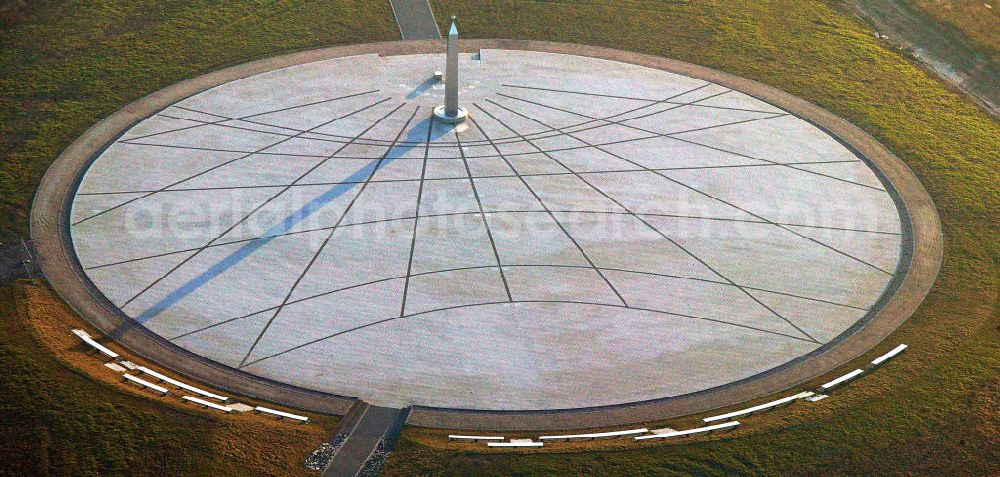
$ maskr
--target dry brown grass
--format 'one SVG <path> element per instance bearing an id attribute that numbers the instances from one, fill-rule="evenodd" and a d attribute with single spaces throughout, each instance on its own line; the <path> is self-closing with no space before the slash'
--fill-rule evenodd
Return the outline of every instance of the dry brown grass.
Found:
<path id="1" fill-rule="evenodd" d="M 218 425 L 211 437 L 209 451 L 219 463 L 235 468 L 254 469 L 255 475 L 300 476 L 309 472 L 302 467 L 305 457 L 320 444 L 330 437 L 338 419 L 334 417 L 307 413 L 311 421 L 304 425 L 250 412 L 225 414 L 212 410 L 186 404 L 180 399 L 181 393 L 176 392 L 163 396 L 123 382 L 120 374 L 104 366 L 103 355 L 95 354 L 72 333 L 72 329 L 81 328 L 97 338 L 102 334 L 86 323 L 62 302 L 47 285 L 20 282 L 14 287 L 18 312 L 41 347 L 56 357 L 64 366 L 116 390 L 148 400 L 150 406 L 167 406 L 185 413 L 196 414 L 215 421 Z M 161 367 L 137 357 L 105 337 L 96 339 L 134 363 L 162 371 Z M 254 401 L 215 389 L 208 385 L 183 379 L 198 387 L 231 397 L 232 401 L 255 405 Z M 288 410 L 302 415 L 301 411 Z"/>
<path id="2" fill-rule="evenodd" d="M 0 32 L 3 28 L 8 27 L 23 19 L 28 8 L 28 4 L 27 0 L 9 0 L 0 2 Z"/>

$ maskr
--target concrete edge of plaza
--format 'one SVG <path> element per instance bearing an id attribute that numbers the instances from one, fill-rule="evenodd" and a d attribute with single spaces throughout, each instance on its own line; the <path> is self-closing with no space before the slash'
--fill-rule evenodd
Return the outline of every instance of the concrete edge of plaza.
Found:
<path id="1" fill-rule="evenodd" d="M 779 392 L 827 373 L 873 349 L 913 314 L 936 281 L 943 255 L 943 238 L 940 221 L 932 199 L 908 166 L 866 132 L 818 106 L 773 87 L 702 66 L 644 54 L 592 46 L 527 40 L 463 39 L 459 47 L 466 53 L 487 49 L 527 50 L 593 57 L 644 66 L 716 83 L 761 99 L 815 125 L 845 145 L 867 163 L 885 185 L 901 214 L 903 233 L 903 252 L 893 279 L 882 296 L 866 316 L 835 339 L 808 354 L 783 365 L 745 379 L 695 393 L 640 402 L 579 409 L 506 411 L 486 411 L 413 406 L 406 424 L 449 429 L 532 430 L 606 427 L 658 420 L 699 413 Z M 95 159 L 127 129 L 172 104 L 223 83 L 290 66 L 339 57 L 368 54 L 387 56 L 445 52 L 445 43 L 439 39 L 347 45 L 300 52 L 242 64 L 183 81 L 139 99 L 91 127 L 59 155 L 43 177 L 32 206 L 30 224 L 40 264 L 55 291 L 88 322 L 132 352 L 187 377 L 233 393 L 314 412 L 343 415 L 358 399 L 310 390 L 251 375 L 184 350 L 138 324 L 113 305 L 87 278 L 73 251 L 69 227 L 72 199 L 84 172 Z"/>

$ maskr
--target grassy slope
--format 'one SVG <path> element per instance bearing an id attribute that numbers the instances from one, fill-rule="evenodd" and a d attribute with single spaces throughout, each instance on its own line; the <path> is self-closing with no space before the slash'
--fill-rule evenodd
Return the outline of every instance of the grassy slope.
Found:
<path id="1" fill-rule="evenodd" d="M 212 464 L 212 455 L 191 451 L 209 447 L 217 421 L 157 406 L 150 406 L 141 399 L 110 390 L 62 366 L 35 342 L 23 320 L 14 309 L 14 287 L 4 287 L 0 292 L 0 366 L 4 371 L 0 392 L 0 430 L 4 444 L 0 450 L 0 475 L 20 476 L 77 475 L 210 475 L 220 466 Z"/>
<path id="2" fill-rule="evenodd" d="M 399 36 L 388 3 L 359 0 L 324 1 L 252 0 L 235 2 L 220 0 L 108 0 L 78 1 L 32 0 L 28 18 L 0 36 L 0 242 L 27 235 L 27 214 L 33 192 L 46 168 L 60 151 L 92 124 L 131 101 L 183 79 L 222 67 L 286 52 L 336 44 L 395 39 Z"/>
<path id="3" fill-rule="evenodd" d="M 172 464 L 185 474 L 242 475 L 249 473 L 279 477 L 304 476 L 302 464 L 307 455 L 331 435 L 338 419 L 328 416 L 310 415 L 310 424 L 302 425 L 252 413 L 221 414 L 216 411 L 186 404 L 179 400 L 183 393 L 160 396 L 121 381 L 120 375 L 104 367 L 100 360 L 68 330 L 76 328 L 96 332 L 62 302 L 48 286 L 22 281 L 14 288 L 19 319 L 11 321 L 23 330 L 27 327 L 32 337 L 43 349 L 32 349 L 33 356 L 46 358 L 33 362 L 35 368 L 48 369 L 53 355 L 65 371 L 86 376 L 100 391 L 93 394 L 72 395 L 69 400 L 62 397 L 63 388 L 41 383 L 32 391 L 46 398 L 43 402 L 26 401 L 32 405 L 48 406 L 54 400 L 60 412 L 47 415 L 35 423 L 20 423 L 15 432 L 31 424 L 30 432 L 45 432 L 53 425 L 67 429 L 62 413 L 72 408 L 88 414 L 83 419 L 107 419 L 107 425 L 95 429 L 83 428 L 87 438 L 79 441 L 82 447 L 33 445 L 21 459 L 13 459 L 13 464 L 62 461 L 66 452 L 69 461 L 83 456 L 82 471 L 89 472 L 129 471 L 139 473 L 157 470 L 158 463 L 151 468 L 142 460 L 147 449 L 160 453 L 163 439 L 169 442 L 177 437 L 195 439 L 199 447 L 168 449 L 180 459 Z M 117 411 L 134 409 L 147 413 L 164 414 L 164 421 L 190 427 L 195 430 L 194 436 L 187 428 L 177 436 L 171 425 L 153 427 L 149 433 L 130 435 L 134 430 L 132 418 Z M 123 447 L 117 453 L 102 460 L 98 458 L 108 442 Z M 137 364 L 160 368 L 109 343 Z M 42 467 L 31 472 L 19 471 L 28 475 L 48 475 L 52 469 Z M 254 400 L 222 392 L 231 396 L 234 402 L 255 404 Z M 126 432 L 123 442 L 119 444 L 120 426 L 118 421 L 123 419 Z M 142 451 L 129 443 L 130 439 L 143 442 Z M 96 410 L 86 408 L 91 403 L 103 404 Z M 222 391 L 202 384 L 198 386 L 214 392 Z M 19 342 L 28 342 L 24 334 L 19 334 Z M 88 446 L 95 442 L 96 453 Z M 19 392 L 10 397 L 23 398 Z"/>
<path id="4" fill-rule="evenodd" d="M 946 256 L 938 282 L 921 308 L 889 341 L 910 343 L 914 347 L 896 362 L 849 387 L 830 400 L 748 420 L 751 425 L 724 438 L 626 451 L 577 453 L 482 453 L 447 450 L 428 442 L 421 430 L 406 430 L 383 475 L 600 475 L 604 476 L 768 474 L 785 475 L 847 474 L 996 475 L 1000 468 L 995 452 L 1000 444 L 1000 353 L 996 352 L 1000 331 L 998 241 L 996 232 L 1000 226 L 1000 125 L 900 56 L 876 43 L 868 31 L 828 3 L 813 0 L 633 1 L 516 2 L 497 0 L 434 0 L 434 7 L 440 20 L 457 13 L 466 36 L 528 38 L 593 44 L 662 55 L 706 65 L 771 84 L 810 100 L 850 120 L 879 138 L 913 168 L 936 201 L 946 234 Z"/>
<path id="5" fill-rule="evenodd" d="M 180 80 L 222 67 L 276 54 L 327 45 L 391 39 L 399 36 L 387 3 L 363 1 L 241 1 L 105 0 L 71 1 L 34 0 L 27 19 L 0 35 L 0 241 L 27 235 L 27 216 L 33 192 L 44 171 L 60 151 L 92 124 L 131 101 Z M 0 414 L 0 475 L 24 476 L 147 475 L 283 475 L 286 470 L 277 468 L 247 468 L 254 459 L 242 460 L 239 442 L 231 452 L 206 452 L 230 444 L 241 429 L 117 392 L 61 365 L 33 340 L 16 314 L 14 289 L 3 286 L 0 290 Z"/>
<path id="6" fill-rule="evenodd" d="M 247 414 L 224 415 L 182 405 L 175 399 L 154 397 L 149 393 L 120 383 L 116 374 L 102 367 L 100 360 L 84 353 L 78 341 L 72 340 L 68 329 L 82 325 L 79 320 L 47 287 L 24 282 L 0 289 L 0 364 L 5 373 L 0 395 L 0 432 L 4 444 L 0 453 L 0 475 L 22 476 L 93 475 L 275 476 L 286 477 L 306 475 L 301 465 L 306 455 L 332 433 L 333 420 L 322 416 L 317 423 L 301 426 Z"/>

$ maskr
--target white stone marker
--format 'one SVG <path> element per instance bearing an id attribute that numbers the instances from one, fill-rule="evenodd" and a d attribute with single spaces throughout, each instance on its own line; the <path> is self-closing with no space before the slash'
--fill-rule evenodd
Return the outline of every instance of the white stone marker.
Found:
<path id="1" fill-rule="evenodd" d="M 445 80 L 446 85 L 445 98 L 445 104 L 435 108 L 434 113 L 437 118 L 442 121 L 451 124 L 455 124 L 463 122 L 467 116 L 467 111 L 458 105 L 458 34 L 454 16 L 452 16 L 452 23 L 449 31 L 447 43 L 447 54 Z"/>

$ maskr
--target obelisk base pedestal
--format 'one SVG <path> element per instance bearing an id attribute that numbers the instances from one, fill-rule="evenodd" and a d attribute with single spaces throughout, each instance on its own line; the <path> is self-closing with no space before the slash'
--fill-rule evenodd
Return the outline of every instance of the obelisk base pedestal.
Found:
<path id="1" fill-rule="evenodd" d="M 467 118 L 468 114 L 464 108 L 458 106 L 456 115 L 451 115 L 447 114 L 445 105 L 436 106 L 433 112 L 436 118 L 441 121 L 450 124 L 458 124 L 463 122 Z"/>

